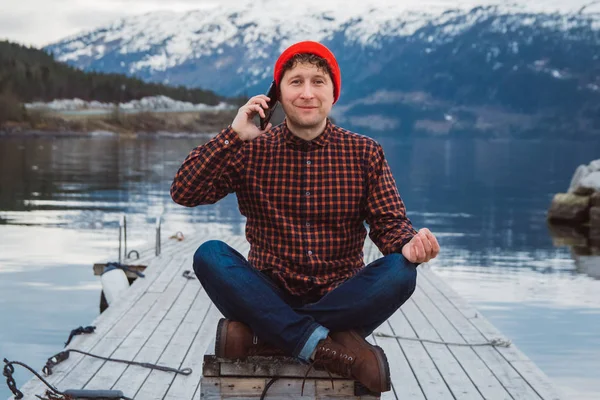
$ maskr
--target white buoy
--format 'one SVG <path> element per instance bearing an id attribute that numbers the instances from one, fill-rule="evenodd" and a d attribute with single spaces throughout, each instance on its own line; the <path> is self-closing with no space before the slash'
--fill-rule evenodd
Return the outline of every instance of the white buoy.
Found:
<path id="1" fill-rule="evenodd" d="M 118 299 L 129 287 L 129 282 L 125 273 L 122 269 L 110 266 L 105 270 L 101 276 L 102 287 L 108 305 L 110 306 L 114 300 Z"/>

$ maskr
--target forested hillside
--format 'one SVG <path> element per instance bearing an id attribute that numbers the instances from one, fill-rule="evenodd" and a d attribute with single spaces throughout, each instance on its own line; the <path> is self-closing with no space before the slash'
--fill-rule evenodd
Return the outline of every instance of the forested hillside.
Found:
<path id="1" fill-rule="evenodd" d="M 5 41 L 0 41 L 0 121 L 13 120 L 19 121 L 24 118 L 25 111 L 21 103 L 77 98 L 89 101 L 94 100 L 102 102 L 126 102 L 148 96 L 164 95 L 176 100 L 214 105 L 224 101 L 236 103 L 237 99 L 227 99 L 211 91 L 199 89 L 189 89 L 183 86 L 173 87 L 155 83 L 148 83 L 138 79 L 119 74 L 109 73 L 85 72 L 63 63 L 55 61 L 52 55 L 40 50 Z"/>

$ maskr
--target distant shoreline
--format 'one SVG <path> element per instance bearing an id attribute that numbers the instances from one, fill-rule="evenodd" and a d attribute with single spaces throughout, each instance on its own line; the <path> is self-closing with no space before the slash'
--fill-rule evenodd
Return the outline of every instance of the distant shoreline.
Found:
<path id="1" fill-rule="evenodd" d="M 5 130 L 0 127 L 0 139 L 5 138 L 32 137 L 57 138 L 118 138 L 125 139 L 130 138 L 132 139 L 144 137 L 148 138 L 153 137 L 185 138 L 206 137 L 213 137 L 219 132 L 171 132 L 167 131 L 145 132 L 120 133 L 109 131 L 92 131 L 88 132 L 76 131 L 52 131 L 30 130 L 15 131 L 11 130 Z"/>
<path id="2" fill-rule="evenodd" d="M 74 137 L 109 137 L 113 136 L 124 137 L 156 136 L 185 137 L 214 135 L 229 125 L 235 117 L 237 110 L 222 110 L 190 111 L 162 111 L 118 112 L 97 114 L 53 111 L 38 112 L 33 114 L 27 122 L 6 122 L 0 125 L 0 137 L 31 136 Z"/>

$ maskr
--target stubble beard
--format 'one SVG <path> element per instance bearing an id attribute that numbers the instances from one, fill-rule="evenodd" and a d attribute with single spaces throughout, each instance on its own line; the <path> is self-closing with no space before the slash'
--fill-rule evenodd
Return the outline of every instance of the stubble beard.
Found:
<path id="1" fill-rule="evenodd" d="M 293 112 L 289 113 L 286 112 L 285 114 L 288 121 L 290 125 L 299 129 L 305 129 L 307 130 L 316 128 L 320 126 L 327 117 L 328 116 L 322 116 L 319 112 L 319 114 L 309 119 L 305 118 L 302 118 Z"/>

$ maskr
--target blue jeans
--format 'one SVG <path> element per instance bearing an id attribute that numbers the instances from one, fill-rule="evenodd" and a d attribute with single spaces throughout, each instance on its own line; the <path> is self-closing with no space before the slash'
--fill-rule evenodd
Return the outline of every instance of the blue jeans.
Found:
<path id="1" fill-rule="evenodd" d="M 327 337 L 329 331 L 342 331 L 354 329 L 366 337 L 389 318 L 414 292 L 416 284 L 416 264 L 410 263 L 400 253 L 392 253 L 369 264 L 356 275 L 314 302 L 308 303 L 283 291 L 267 276 L 255 268 L 238 252 L 222 241 L 212 240 L 204 243 L 195 252 L 193 264 L 195 273 L 212 301 L 226 318 L 245 323 L 263 340 L 282 349 L 302 361 L 308 361 L 319 341 Z"/>

